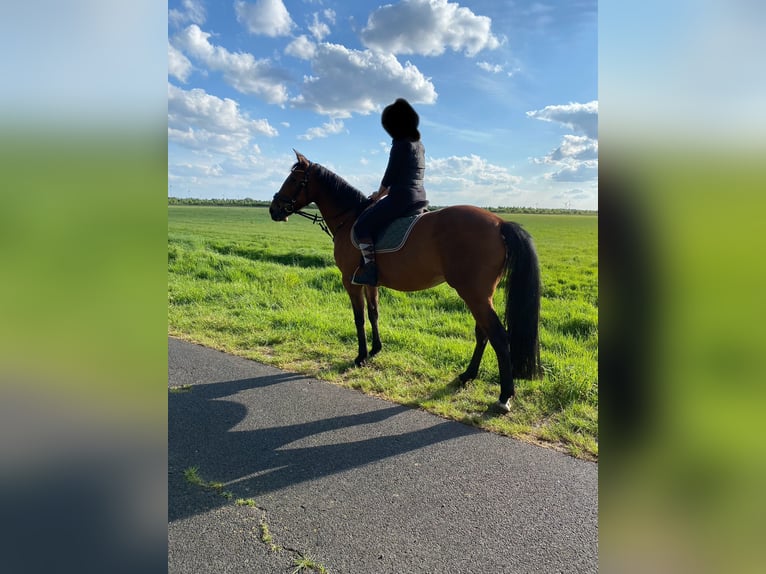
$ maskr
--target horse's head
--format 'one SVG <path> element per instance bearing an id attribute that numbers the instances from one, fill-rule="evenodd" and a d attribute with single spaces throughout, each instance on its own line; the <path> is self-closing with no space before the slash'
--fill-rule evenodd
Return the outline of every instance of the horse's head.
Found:
<path id="1" fill-rule="evenodd" d="M 269 209 L 271 217 L 275 221 L 287 221 L 289 216 L 307 205 L 312 201 L 309 197 L 308 187 L 309 171 L 312 164 L 308 159 L 297 151 L 293 150 L 296 153 L 297 161 L 292 167 L 289 174 L 283 183 L 279 191 L 275 194 Z"/>

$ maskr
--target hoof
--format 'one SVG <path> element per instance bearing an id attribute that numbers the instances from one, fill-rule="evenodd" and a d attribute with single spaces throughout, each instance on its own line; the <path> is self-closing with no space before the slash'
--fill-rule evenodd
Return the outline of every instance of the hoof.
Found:
<path id="1" fill-rule="evenodd" d="M 354 364 L 356 367 L 360 367 L 365 366 L 365 365 L 367 361 L 367 357 L 358 357 L 354 359 Z"/>
<path id="2" fill-rule="evenodd" d="M 509 413 L 511 409 L 510 407 L 510 403 L 511 399 L 510 398 L 506 401 L 502 403 L 499 399 L 498 401 L 495 405 L 498 410 L 504 413 Z"/>
<path id="3" fill-rule="evenodd" d="M 459 380 L 462 384 L 464 384 L 475 379 L 477 375 L 476 373 L 471 373 L 467 371 L 457 376 Z"/>

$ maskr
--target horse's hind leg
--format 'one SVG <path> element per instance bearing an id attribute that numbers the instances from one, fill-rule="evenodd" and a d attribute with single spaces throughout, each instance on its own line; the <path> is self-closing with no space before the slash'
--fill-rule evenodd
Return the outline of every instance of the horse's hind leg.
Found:
<path id="1" fill-rule="evenodd" d="M 382 346 L 378 326 L 378 319 L 379 313 L 378 309 L 379 299 L 378 287 L 369 286 L 365 288 L 365 295 L 367 302 L 368 317 L 371 324 L 372 332 L 372 346 L 370 350 L 370 357 L 374 356 L 381 350 Z"/>
<path id="2" fill-rule="evenodd" d="M 488 341 L 488 337 L 482 328 L 481 328 L 477 322 L 475 329 L 476 345 L 470 362 L 465 372 L 459 375 L 459 379 L 463 384 L 477 377 L 480 363 Z"/>
<path id="3" fill-rule="evenodd" d="M 497 356 L 501 389 L 498 406 L 502 410 L 506 412 L 510 411 L 509 401 L 515 394 L 508 334 L 502 324 L 495 312 L 491 310 L 490 324 L 489 329 L 489 340 Z"/>
<path id="4" fill-rule="evenodd" d="M 476 320 L 477 328 L 477 346 L 474 352 L 474 356 L 467 372 L 470 373 L 478 354 L 480 360 L 478 332 L 480 328 L 485 333 L 497 356 L 501 389 L 498 406 L 502 410 L 507 412 L 511 409 L 508 404 L 510 399 L 515 393 L 510 354 L 509 340 L 507 332 L 492 306 L 491 300 L 468 297 L 463 297 Z"/>

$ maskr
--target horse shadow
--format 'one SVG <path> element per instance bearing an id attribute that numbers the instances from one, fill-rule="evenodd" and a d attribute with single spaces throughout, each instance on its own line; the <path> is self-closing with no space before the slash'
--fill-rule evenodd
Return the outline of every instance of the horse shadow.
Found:
<path id="1" fill-rule="evenodd" d="M 272 423 L 280 416 L 257 405 L 249 409 L 236 394 L 262 390 L 273 385 L 287 384 L 303 377 L 285 373 L 224 382 L 194 385 L 187 392 L 170 392 L 168 401 L 168 519 L 172 521 L 206 512 L 229 503 L 219 490 L 192 485 L 185 477 L 185 470 L 196 467 L 202 480 L 219 482 L 233 498 L 254 498 L 311 480 L 329 476 L 478 431 L 467 426 L 448 421 L 406 432 L 396 432 L 397 424 L 386 426 L 387 419 L 413 410 L 405 406 L 393 405 L 358 413 L 281 425 Z M 349 439 L 350 432 L 324 436 L 321 443 L 311 447 L 315 435 L 364 425 L 378 425 L 363 434 L 369 438 Z M 289 413 L 283 418 L 295 420 L 296 413 Z M 257 394 L 249 397 L 250 404 L 259 398 Z M 303 441 L 296 446 L 288 446 L 298 441 Z"/>

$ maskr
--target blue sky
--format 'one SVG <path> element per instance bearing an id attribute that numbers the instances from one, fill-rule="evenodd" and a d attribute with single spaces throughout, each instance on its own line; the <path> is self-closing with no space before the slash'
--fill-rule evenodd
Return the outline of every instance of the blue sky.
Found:
<path id="1" fill-rule="evenodd" d="M 597 209 L 598 134 L 597 5 L 595 1 L 544 2 L 483 0 L 400 0 L 390 4 L 364 0 L 270 0 L 217 2 L 198 0 L 170 0 L 168 9 L 168 194 L 178 197 L 271 199 L 294 161 L 293 147 L 339 174 L 367 194 L 377 188 L 386 165 L 390 140 L 380 125 L 380 110 L 397 97 L 406 97 L 418 111 L 426 154 L 426 187 L 431 204 Z"/>

